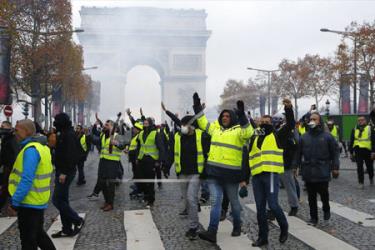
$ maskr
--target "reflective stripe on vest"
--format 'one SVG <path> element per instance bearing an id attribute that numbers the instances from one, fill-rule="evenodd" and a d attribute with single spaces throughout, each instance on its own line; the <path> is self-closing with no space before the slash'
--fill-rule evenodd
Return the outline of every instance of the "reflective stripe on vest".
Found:
<path id="1" fill-rule="evenodd" d="M 202 139 L 202 131 L 196 128 L 195 133 L 196 139 L 197 159 L 198 172 L 200 175 L 203 171 L 204 165 L 204 158 L 202 144 L 201 137 Z M 181 157 L 181 135 L 178 133 L 175 134 L 174 156 L 174 160 L 176 169 L 176 173 L 179 174 L 181 171 L 181 161 L 180 163 Z"/>
<path id="2" fill-rule="evenodd" d="M 355 129 L 353 147 L 357 146 L 360 148 L 365 148 L 369 150 L 373 149 L 372 148 L 371 139 L 371 130 L 369 125 L 367 125 L 364 129 L 361 137 L 359 137 L 359 133 L 360 133 L 359 129 Z"/>
<path id="3" fill-rule="evenodd" d="M 135 135 L 131 140 L 131 142 L 129 147 L 129 151 L 133 151 L 137 149 L 137 143 L 138 145 L 137 141 L 139 134 Z"/>
<path id="4" fill-rule="evenodd" d="M 330 131 L 331 135 L 335 138 L 336 141 L 339 141 L 338 131 L 336 126 L 334 125 L 332 130 Z"/>
<path id="5" fill-rule="evenodd" d="M 152 130 L 148 135 L 145 142 L 143 140 L 144 131 L 141 131 L 139 135 L 140 149 L 140 151 L 138 157 L 139 160 L 143 159 L 144 155 L 148 155 L 152 157 L 154 160 L 158 160 L 159 158 L 159 150 L 157 149 L 156 142 L 156 138 L 157 132 L 156 130 Z"/>
<path id="6" fill-rule="evenodd" d="M 84 151 L 87 152 L 86 136 L 85 134 L 84 134 L 83 134 L 80 139 L 80 143 Z"/>
<path id="7" fill-rule="evenodd" d="M 249 163 L 252 175 L 261 174 L 259 173 L 265 172 L 284 173 L 283 153 L 282 149 L 278 148 L 275 136 L 273 132 L 265 137 L 262 145 L 260 150 L 257 145 L 259 136 L 257 136 L 254 141 L 249 156 Z"/>
<path id="8" fill-rule="evenodd" d="M 101 147 L 100 158 L 115 161 L 120 161 L 121 159 L 122 150 L 121 150 L 115 146 L 112 147 L 112 151 L 110 154 L 109 150 L 110 142 L 110 137 L 106 138 L 104 134 L 102 134 L 101 139 Z"/>
<path id="9" fill-rule="evenodd" d="M 25 150 L 31 147 L 35 148 L 39 154 L 40 160 L 35 173 L 35 177 L 32 183 L 32 185 L 28 193 L 24 198 L 24 200 L 20 203 L 30 205 L 44 205 L 48 203 L 50 196 L 50 188 L 51 174 L 53 170 L 53 166 L 52 166 L 50 149 L 48 147 L 36 142 L 29 142 L 18 154 L 11 173 L 9 177 L 9 185 L 8 190 L 12 197 L 17 189 L 22 177 L 24 163 L 23 162 L 24 154 Z"/>
<path id="10" fill-rule="evenodd" d="M 210 151 L 207 163 L 208 164 L 213 167 L 228 169 L 239 171 L 241 171 L 242 161 L 242 149 L 244 141 L 240 139 L 238 131 L 242 129 L 239 125 L 228 129 L 220 130 L 212 135 L 210 147 Z"/>

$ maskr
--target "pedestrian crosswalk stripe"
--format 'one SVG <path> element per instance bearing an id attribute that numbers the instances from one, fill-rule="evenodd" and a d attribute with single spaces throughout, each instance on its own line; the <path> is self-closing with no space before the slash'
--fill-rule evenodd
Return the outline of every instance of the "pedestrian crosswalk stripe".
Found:
<path id="1" fill-rule="evenodd" d="M 252 247 L 250 239 L 245 234 L 241 234 L 241 236 L 237 237 L 231 237 L 231 234 L 233 227 L 232 223 L 227 219 L 221 222 L 220 222 L 217 234 L 217 245 L 223 250 L 247 249 L 261 249 L 256 247 Z M 210 216 L 210 206 L 202 206 L 199 215 L 199 221 L 206 229 L 209 224 Z"/>
<path id="2" fill-rule="evenodd" d="M 375 227 L 375 217 L 369 214 L 350 208 L 345 206 L 341 204 L 330 201 L 330 203 L 329 201 L 331 213 L 332 212 L 353 222 L 361 225 L 365 227 Z M 322 204 L 319 200 L 318 205 L 321 209 L 322 205 Z"/>
<path id="3" fill-rule="evenodd" d="M 375 203 L 375 199 L 369 199 L 368 201 L 372 203 Z"/>
<path id="4" fill-rule="evenodd" d="M 306 244 L 315 249 L 324 250 L 340 249 L 341 250 L 351 250 L 358 249 L 354 247 L 341 240 L 336 238 L 329 234 L 315 227 L 307 225 L 306 222 L 294 216 L 288 216 L 287 218 L 289 225 L 289 233 Z M 252 210 L 252 211 L 256 212 L 256 208 L 255 204 L 247 204 L 246 206 Z M 276 221 L 272 222 L 277 225 Z"/>
<path id="5" fill-rule="evenodd" d="M 62 227 L 62 224 L 60 216 L 58 216 L 54 222 L 52 224 L 47 232 L 47 233 L 51 238 L 57 250 L 73 250 L 74 248 L 75 243 L 78 237 L 78 235 L 77 235 L 73 237 L 53 238 L 52 239 L 51 234 L 61 231 Z M 85 213 L 80 213 L 79 216 L 83 218 L 85 218 Z"/>
<path id="6" fill-rule="evenodd" d="M 159 232 L 153 220 L 151 212 L 149 209 L 144 209 L 142 210 L 136 210 L 124 211 L 124 225 L 126 233 L 127 245 L 126 249 L 137 250 L 163 250 L 165 249 L 161 240 Z"/>
<path id="7" fill-rule="evenodd" d="M 17 217 L 4 217 L 0 218 L 0 235 L 8 229 L 17 219 Z"/>

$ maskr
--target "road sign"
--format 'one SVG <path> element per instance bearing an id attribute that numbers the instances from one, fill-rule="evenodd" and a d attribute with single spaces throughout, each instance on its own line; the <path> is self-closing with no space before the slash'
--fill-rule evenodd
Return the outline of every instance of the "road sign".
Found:
<path id="1" fill-rule="evenodd" d="M 12 106 L 8 105 L 7 104 L 4 108 L 4 115 L 7 117 L 11 117 L 13 113 L 13 111 Z"/>

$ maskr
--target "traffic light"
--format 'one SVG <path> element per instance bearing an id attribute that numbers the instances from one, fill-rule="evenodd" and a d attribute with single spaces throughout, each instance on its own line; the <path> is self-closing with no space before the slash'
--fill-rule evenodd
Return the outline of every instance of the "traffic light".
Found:
<path id="1" fill-rule="evenodd" d="M 29 107 L 28 103 L 24 103 L 23 108 L 23 112 L 22 113 L 25 117 L 26 120 L 29 114 Z"/>

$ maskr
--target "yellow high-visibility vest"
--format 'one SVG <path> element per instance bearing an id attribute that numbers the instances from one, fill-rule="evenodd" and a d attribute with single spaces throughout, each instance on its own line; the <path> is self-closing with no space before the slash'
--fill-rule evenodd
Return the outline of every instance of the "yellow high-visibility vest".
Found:
<path id="1" fill-rule="evenodd" d="M 223 129 L 216 123 L 213 124 L 208 122 L 206 116 L 202 115 L 197 121 L 200 128 L 205 131 L 211 136 L 211 140 L 209 156 L 207 162 L 210 166 L 214 167 L 234 170 L 241 171 L 242 165 L 242 160 L 243 146 L 245 143 L 252 135 L 254 130 L 252 126 L 248 124 L 244 127 L 237 125 L 227 129 Z"/>
<path id="2" fill-rule="evenodd" d="M 336 125 L 334 125 L 332 130 L 330 131 L 331 135 L 335 138 L 336 141 L 339 141 L 338 129 L 337 129 Z"/>
<path id="3" fill-rule="evenodd" d="M 304 127 L 300 126 L 299 125 L 298 130 L 301 136 L 302 135 L 305 133 L 306 133 L 306 128 L 307 127 L 303 126 Z"/>
<path id="4" fill-rule="evenodd" d="M 87 152 L 86 136 L 85 134 L 84 134 L 83 134 L 80 139 L 80 143 L 84 151 Z"/>
<path id="5" fill-rule="evenodd" d="M 140 146 L 140 151 L 138 157 L 139 160 L 143 159 L 144 156 L 147 155 L 151 156 L 154 160 L 158 160 L 159 158 L 159 151 L 156 145 L 156 138 L 157 132 L 156 130 L 152 130 L 148 135 L 145 142 L 143 139 L 143 137 L 144 131 L 141 131 L 138 138 L 139 138 Z"/>
<path id="6" fill-rule="evenodd" d="M 198 172 L 200 175 L 203 171 L 204 165 L 204 159 L 202 143 L 202 131 L 198 129 L 195 129 L 196 144 L 197 154 L 197 160 Z M 175 135 L 174 154 L 174 159 L 176 171 L 177 174 L 181 173 L 181 137 L 180 133 L 176 133 Z"/>
<path id="7" fill-rule="evenodd" d="M 355 129 L 354 138 L 354 140 L 353 147 L 359 146 L 357 147 L 361 148 L 365 148 L 369 150 L 373 149 L 372 148 L 371 139 L 371 129 L 369 125 L 367 125 L 364 129 L 364 130 L 361 137 L 359 137 L 359 133 L 360 133 L 359 129 Z"/>
<path id="8" fill-rule="evenodd" d="M 139 134 L 136 134 L 131 140 L 130 146 L 129 147 L 129 151 L 133 151 L 137 149 L 137 140 L 139 136 Z"/>
<path id="9" fill-rule="evenodd" d="M 53 166 L 52 166 L 50 149 L 48 147 L 36 142 L 31 142 L 26 145 L 23 148 L 18 154 L 11 173 L 9 177 L 9 184 L 8 189 L 11 196 L 13 196 L 21 180 L 23 171 L 23 162 L 24 154 L 25 150 L 31 147 L 35 147 L 38 152 L 40 156 L 40 160 L 38 165 L 36 169 L 35 176 L 30 190 L 21 203 L 29 205 L 44 205 L 48 203 L 50 196 L 50 188 L 51 174 L 53 170 Z"/>
<path id="10" fill-rule="evenodd" d="M 122 150 L 121 150 L 117 147 L 113 145 L 111 154 L 109 151 L 110 141 L 110 137 L 106 138 L 104 134 L 102 134 L 101 137 L 101 145 L 100 158 L 103 159 L 115 161 L 120 161 L 121 159 Z"/>
<path id="11" fill-rule="evenodd" d="M 277 145 L 276 140 L 274 133 L 271 133 L 265 137 L 262 145 L 260 150 L 258 147 L 257 142 L 259 137 L 257 135 L 254 141 L 252 147 L 249 154 L 249 163 L 251 171 L 252 176 L 259 174 L 263 172 L 284 173 L 283 150 L 284 149 L 280 149 Z"/>

